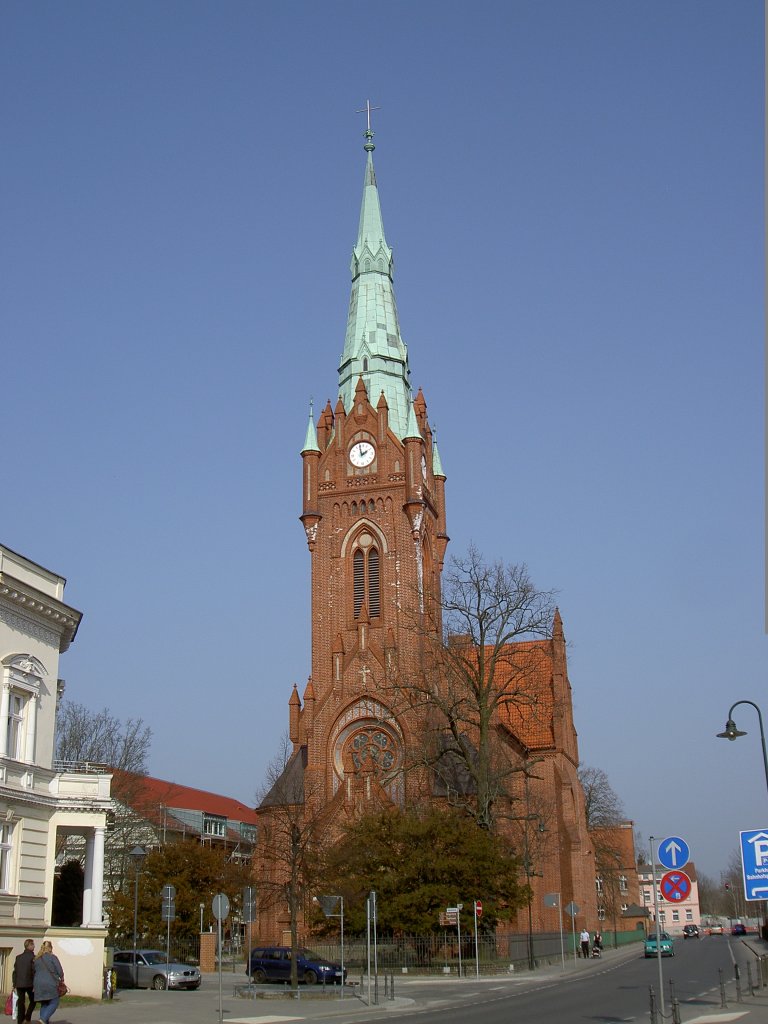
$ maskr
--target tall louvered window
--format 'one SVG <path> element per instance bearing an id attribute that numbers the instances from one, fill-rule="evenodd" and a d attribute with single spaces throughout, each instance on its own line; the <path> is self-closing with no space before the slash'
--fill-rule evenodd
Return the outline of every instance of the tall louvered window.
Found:
<path id="1" fill-rule="evenodd" d="M 365 591 L 365 557 L 363 551 L 359 549 L 354 553 L 353 564 L 354 612 L 354 616 L 358 617 L 363 602 Z"/>
<path id="2" fill-rule="evenodd" d="M 379 554 L 377 548 L 373 548 L 369 551 L 368 558 L 368 609 L 370 617 L 378 617 L 380 614 L 380 591 L 379 568 Z"/>
<path id="3" fill-rule="evenodd" d="M 353 558 L 353 594 L 354 616 L 358 617 L 364 600 L 367 600 L 367 609 L 370 617 L 380 617 L 380 560 L 377 548 L 372 547 L 366 550 L 359 548 L 355 552 Z"/>

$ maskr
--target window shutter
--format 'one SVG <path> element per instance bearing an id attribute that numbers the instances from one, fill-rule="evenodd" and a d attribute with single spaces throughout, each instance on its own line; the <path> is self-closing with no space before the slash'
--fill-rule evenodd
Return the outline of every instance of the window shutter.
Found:
<path id="1" fill-rule="evenodd" d="M 368 609 L 370 617 L 376 617 L 380 615 L 380 591 L 379 568 L 379 554 L 377 548 L 372 548 L 369 553 L 368 558 Z"/>
<path id="2" fill-rule="evenodd" d="M 353 579 L 354 601 L 354 617 L 358 616 L 363 602 L 364 594 L 364 555 L 362 550 L 358 550 L 354 553 L 353 562 Z"/>

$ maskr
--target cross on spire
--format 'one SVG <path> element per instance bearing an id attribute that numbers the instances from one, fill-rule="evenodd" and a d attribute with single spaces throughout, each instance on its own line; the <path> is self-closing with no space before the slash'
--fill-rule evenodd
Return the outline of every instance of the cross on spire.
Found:
<path id="1" fill-rule="evenodd" d="M 367 117 L 367 128 L 365 133 L 366 141 L 364 148 L 366 151 L 370 152 L 375 148 L 372 140 L 373 140 L 374 133 L 371 127 L 371 114 L 372 110 L 378 110 L 382 108 L 379 106 L 372 106 L 370 100 L 366 100 L 366 106 L 356 111 L 359 113 L 366 113 Z"/>

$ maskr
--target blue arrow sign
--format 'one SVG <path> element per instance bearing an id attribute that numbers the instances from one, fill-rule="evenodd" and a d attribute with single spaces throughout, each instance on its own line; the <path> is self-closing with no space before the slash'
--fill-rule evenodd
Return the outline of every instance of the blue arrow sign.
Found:
<path id="1" fill-rule="evenodd" d="M 768 898 L 768 828 L 740 832 L 742 861 L 745 896 L 747 900 L 759 900 Z"/>
<path id="2" fill-rule="evenodd" d="M 658 852 L 658 858 L 660 863 L 665 867 L 671 870 L 683 868 L 688 863 L 690 856 L 690 850 L 688 844 L 680 837 L 673 836 L 664 839 L 659 843 Z"/>

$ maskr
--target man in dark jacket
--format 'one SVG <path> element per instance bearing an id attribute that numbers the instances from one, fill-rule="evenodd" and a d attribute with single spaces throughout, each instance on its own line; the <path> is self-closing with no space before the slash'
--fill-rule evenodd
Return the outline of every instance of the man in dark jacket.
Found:
<path id="1" fill-rule="evenodd" d="M 21 1024 L 25 1022 L 30 1022 L 36 1005 L 33 993 L 33 986 L 34 940 L 28 938 L 24 943 L 24 951 L 15 958 L 12 976 L 12 983 L 17 993 L 17 1021 Z M 25 1003 L 28 998 L 29 1004 L 25 1012 Z"/>

